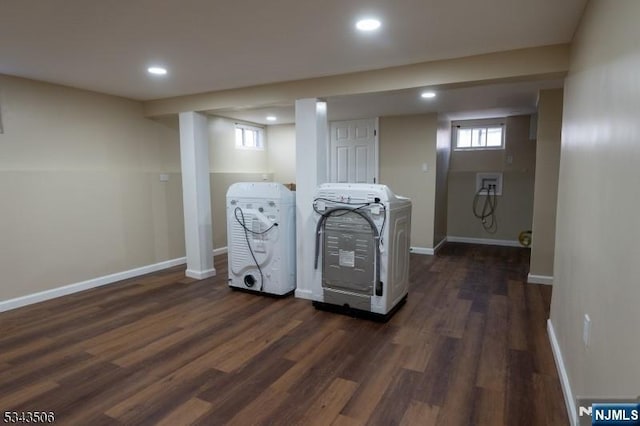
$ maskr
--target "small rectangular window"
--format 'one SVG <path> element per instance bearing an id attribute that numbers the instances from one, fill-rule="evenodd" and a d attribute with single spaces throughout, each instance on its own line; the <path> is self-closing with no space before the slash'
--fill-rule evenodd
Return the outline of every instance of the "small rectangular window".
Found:
<path id="1" fill-rule="evenodd" d="M 504 124 L 494 119 L 490 120 L 477 120 L 466 122 L 462 122 L 454 123 L 452 135 L 454 149 L 461 150 L 504 149 L 505 138 L 504 131 Z"/>
<path id="2" fill-rule="evenodd" d="M 236 124 L 235 129 L 235 147 L 238 149 L 247 149 L 262 150 L 264 149 L 263 132 L 263 128 L 240 124 Z"/>

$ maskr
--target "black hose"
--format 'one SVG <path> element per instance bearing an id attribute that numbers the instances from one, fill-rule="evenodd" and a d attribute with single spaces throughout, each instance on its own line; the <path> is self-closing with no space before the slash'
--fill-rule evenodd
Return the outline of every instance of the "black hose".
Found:
<path id="1" fill-rule="evenodd" d="M 314 199 L 313 206 L 314 211 L 321 216 L 325 213 L 317 209 L 316 204 L 317 201 L 325 201 L 334 204 L 349 206 L 357 205 L 358 207 L 352 209 L 355 210 L 359 210 L 373 205 L 377 205 L 381 207 L 383 212 L 383 219 L 379 233 L 380 238 L 379 241 L 380 246 L 384 246 L 383 236 L 387 218 L 386 217 L 386 207 L 384 204 L 380 203 L 377 197 L 375 202 L 357 203 L 342 202 L 336 201 L 329 199 L 320 197 Z M 347 214 L 352 211 L 352 210 L 348 210 L 343 213 L 339 215 L 332 215 L 335 217 L 339 217 Z"/>
<path id="2" fill-rule="evenodd" d="M 243 211 L 239 206 L 234 209 L 234 214 L 236 221 L 240 224 L 244 231 L 246 242 L 249 249 L 250 253 L 259 272 L 260 276 L 260 291 L 264 290 L 263 289 L 264 278 L 262 270 L 251 246 L 249 236 L 249 232 L 253 233 L 251 234 L 261 235 L 266 233 L 272 229 L 278 226 L 278 223 L 273 223 L 270 227 L 263 231 L 257 232 L 252 230 L 247 227 Z M 238 212 L 240 213 L 241 219 L 238 216 Z"/>
<path id="3" fill-rule="evenodd" d="M 320 250 L 320 234 L 324 227 L 327 218 L 331 216 L 336 212 L 344 212 L 343 214 L 334 216 L 341 216 L 350 213 L 358 214 L 368 222 L 372 230 L 374 238 L 376 241 L 376 276 L 375 285 L 377 286 L 380 281 L 380 247 L 379 245 L 380 235 L 376 225 L 370 217 L 360 210 L 363 206 L 357 208 L 341 207 L 337 207 L 329 209 L 322 213 L 316 227 L 315 255 L 314 264 L 314 269 L 318 269 L 318 262 Z"/>
<path id="4" fill-rule="evenodd" d="M 497 232 L 498 227 L 495 214 L 497 206 L 497 195 L 495 185 L 491 185 L 488 187 L 483 187 L 476 192 L 473 202 L 473 213 L 475 217 L 481 219 L 483 228 L 489 233 L 494 234 Z M 482 210 L 479 214 L 478 210 L 478 202 L 483 193 L 486 193 Z"/>

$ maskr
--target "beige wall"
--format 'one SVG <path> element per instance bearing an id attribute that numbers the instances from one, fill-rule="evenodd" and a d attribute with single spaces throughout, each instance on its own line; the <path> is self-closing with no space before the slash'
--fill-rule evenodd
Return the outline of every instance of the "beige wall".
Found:
<path id="1" fill-rule="evenodd" d="M 543 46 L 452 59 L 442 60 L 333 76 L 278 83 L 149 101 L 145 103 L 146 114 L 150 116 L 158 116 L 187 111 L 207 111 L 239 107 L 287 104 L 297 99 L 336 96 L 423 87 L 449 87 L 472 83 L 487 84 L 502 80 L 530 80 L 538 78 L 560 78 L 565 75 L 568 65 L 568 44 Z"/>
<path id="2" fill-rule="evenodd" d="M 224 173 L 263 173 L 267 172 L 267 153 L 266 148 L 261 150 L 236 149 L 235 144 L 235 124 L 237 120 L 214 116 L 210 116 L 208 121 L 209 127 L 210 148 L 209 152 L 211 172 Z M 267 135 L 266 129 L 264 135 L 265 139 Z M 258 126 L 252 123 L 243 123 Z"/>
<path id="3" fill-rule="evenodd" d="M 434 213 L 436 178 L 436 148 L 437 114 L 381 117 L 379 122 L 380 166 L 380 183 L 385 184 L 396 194 L 410 197 L 413 201 L 411 243 L 412 247 L 433 248 L 434 234 Z M 427 173 L 422 171 L 422 163 L 427 163 L 428 167 Z"/>
<path id="4" fill-rule="evenodd" d="M 295 135 L 295 125 L 291 124 L 273 125 L 267 126 L 267 141 L 268 139 L 267 154 L 268 170 L 272 173 L 274 181 L 284 183 L 293 183 L 296 179 L 296 159 L 295 154 L 296 150 Z"/>
<path id="5" fill-rule="evenodd" d="M 451 150 L 451 121 L 439 116 L 438 122 L 437 135 L 436 183 L 435 209 L 434 230 L 434 247 L 446 238 L 447 234 L 447 218 L 448 196 L 448 178 Z"/>
<path id="6" fill-rule="evenodd" d="M 536 146 L 535 141 L 529 140 L 529 130 L 530 116 L 506 117 L 505 150 L 467 151 L 452 151 L 448 187 L 448 235 L 456 237 L 477 238 L 517 241 L 519 233 L 524 230 L 531 230 L 533 209 L 533 196 Z M 496 234 L 491 234 L 483 229 L 481 221 L 473 215 L 472 206 L 475 193 L 476 172 L 503 172 L 503 195 L 498 197 L 496 216 L 498 227 Z M 509 156 L 513 161 L 508 163 Z"/>
<path id="7" fill-rule="evenodd" d="M 213 249 L 227 247 L 227 225 L 226 194 L 230 185 L 239 182 L 273 181 L 273 174 L 269 173 L 210 173 L 210 180 L 211 197 L 212 211 L 213 237 Z"/>
<path id="8" fill-rule="evenodd" d="M 587 7 L 574 41 L 569 75 L 565 85 L 554 270 L 554 285 L 551 312 L 551 319 L 565 363 L 573 395 L 636 397 L 640 391 L 640 340 L 637 333 L 640 329 L 638 261 L 640 257 L 640 190 L 640 96 L 640 55 L 638 51 L 640 2 L 633 0 L 604 1 L 592 0 Z M 592 323 L 590 346 L 586 349 L 582 342 L 583 317 L 589 313 Z"/>
<path id="9" fill-rule="evenodd" d="M 0 134 L 0 239 L 0 272 L 0 301 L 184 256 L 184 251 L 178 134 L 175 128 L 144 118 L 141 103 L 60 86 L 0 75 L 0 96 L 5 134 Z M 159 173 L 170 173 L 170 182 L 159 182 Z"/>
<path id="10" fill-rule="evenodd" d="M 211 194 L 213 234 L 213 248 L 227 247 L 226 228 L 227 219 L 226 214 L 226 193 L 230 185 L 237 182 L 273 181 L 273 174 L 268 171 L 268 158 L 269 142 L 267 129 L 264 130 L 265 144 L 265 149 L 257 150 L 235 149 L 235 124 L 237 120 L 214 116 L 210 116 L 208 121 L 209 127 L 210 149 L 209 153 L 210 161 L 210 186 Z M 253 123 L 242 123 L 262 127 Z"/>
<path id="11" fill-rule="evenodd" d="M 539 93 L 538 110 L 536 152 L 536 163 L 534 197 L 530 274 L 549 277 L 553 276 L 553 263 L 555 240 L 556 211 L 562 120 L 563 89 L 544 90 Z"/>

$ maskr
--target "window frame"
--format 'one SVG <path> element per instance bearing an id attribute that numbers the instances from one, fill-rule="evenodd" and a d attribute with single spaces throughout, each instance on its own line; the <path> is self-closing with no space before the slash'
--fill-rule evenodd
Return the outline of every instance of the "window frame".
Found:
<path id="1" fill-rule="evenodd" d="M 236 149 L 245 150 L 252 150 L 261 151 L 265 149 L 264 136 L 264 128 L 260 126 L 241 123 L 235 123 L 234 128 L 234 145 Z M 256 142 L 255 146 L 251 146 L 245 145 L 246 140 L 245 133 L 246 131 L 250 131 L 255 132 L 256 138 Z M 242 132 L 242 140 L 240 143 L 236 132 L 240 129 Z"/>
<path id="2" fill-rule="evenodd" d="M 471 120 L 452 121 L 452 136 L 451 138 L 452 150 L 457 151 L 485 151 L 506 150 L 506 118 L 491 118 L 493 119 Z M 487 132 L 489 128 L 495 128 L 500 127 L 502 131 L 501 134 L 501 146 L 480 146 L 458 147 L 458 134 L 460 129 L 483 129 Z"/>

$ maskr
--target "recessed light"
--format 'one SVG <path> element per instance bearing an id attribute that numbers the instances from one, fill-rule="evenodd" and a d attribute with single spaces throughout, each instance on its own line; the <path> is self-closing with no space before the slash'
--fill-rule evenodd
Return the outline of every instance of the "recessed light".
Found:
<path id="1" fill-rule="evenodd" d="M 361 31 L 372 31 L 376 30 L 381 27 L 381 23 L 379 20 L 371 18 L 367 18 L 369 19 L 365 19 L 359 20 L 356 24 L 356 28 Z"/>
<path id="2" fill-rule="evenodd" d="M 167 70 L 166 69 L 161 67 L 153 66 L 154 67 L 150 67 L 146 70 L 151 74 L 156 75 L 165 75 L 167 74 Z"/>
<path id="3" fill-rule="evenodd" d="M 421 97 L 424 98 L 429 99 L 434 98 L 436 97 L 436 93 L 432 91 L 422 92 Z"/>
<path id="4" fill-rule="evenodd" d="M 272 121 L 272 122 L 277 120 L 277 117 L 275 116 L 267 116 L 266 119 L 268 121 Z"/>

